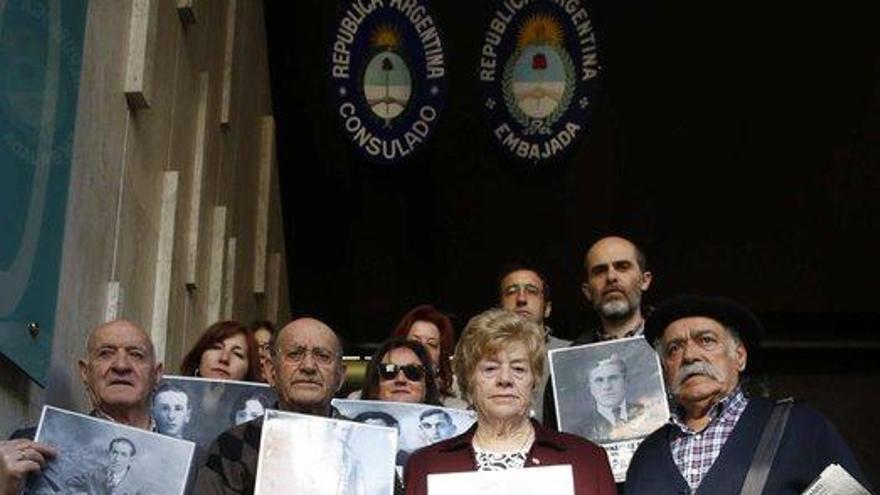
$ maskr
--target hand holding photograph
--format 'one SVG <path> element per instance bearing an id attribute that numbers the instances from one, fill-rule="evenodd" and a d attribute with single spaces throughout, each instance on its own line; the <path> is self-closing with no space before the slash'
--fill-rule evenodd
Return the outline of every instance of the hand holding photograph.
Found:
<path id="1" fill-rule="evenodd" d="M 54 446 L 59 453 L 47 466 L 40 475 L 29 483 L 25 493 L 29 495 L 60 493 L 164 495 L 182 495 L 185 490 L 188 471 L 196 445 L 190 442 L 45 405 L 42 413 L 35 440 Z"/>

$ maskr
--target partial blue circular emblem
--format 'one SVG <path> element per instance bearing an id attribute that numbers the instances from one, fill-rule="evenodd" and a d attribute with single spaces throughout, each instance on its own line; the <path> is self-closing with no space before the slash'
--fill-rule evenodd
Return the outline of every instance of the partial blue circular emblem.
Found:
<path id="1" fill-rule="evenodd" d="M 331 50 L 331 74 L 337 114 L 347 137 L 368 161 L 379 164 L 396 164 L 411 158 L 428 140 L 437 124 L 446 90 L 446 66 L 443 40 L 425 0 L 343 0 Z"/>
<path id="2" fill-rule="evenodd" d="M 482 93 L 482 103 L 490 124 L 492 137 L 508 157 L 534 165 L 558 159 L 567 153 L 587 131 L 600 68 L 597 51 L 596 36 L 585 4 L 579 0 L 554 1 L 498 0 L 481 45 L 478 72 Z"/>

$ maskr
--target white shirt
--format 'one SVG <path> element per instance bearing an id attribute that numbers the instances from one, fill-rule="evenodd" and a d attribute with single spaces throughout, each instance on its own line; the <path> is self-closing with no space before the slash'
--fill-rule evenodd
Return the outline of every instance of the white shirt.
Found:
<path id="1" fill-rule="evenodd" d="M 613 425 L 617 425 L 619 421 L 628 422 L 627 407 L 625 398 L 618 407 L 619 409 L 619 414 L 616 418 L 613 411 L 614 408 L 609 408 L 601 406 L 597 404 L 597 410 L 601 416 L 607 420 Z"/>

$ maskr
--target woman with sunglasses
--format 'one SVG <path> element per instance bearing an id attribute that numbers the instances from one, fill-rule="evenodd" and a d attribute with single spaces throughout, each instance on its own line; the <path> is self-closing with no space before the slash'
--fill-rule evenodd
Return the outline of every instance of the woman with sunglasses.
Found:
<path id="1" fill-rule="evenodd" d="M 397 337 L 386 341 L 373 356 L 367 366 L 365 380 L 361 395 L 361 399 L 440 405 L 439 394 L 430 358 L 424 347 L 418 342 Z"/>
<path id="2" fill-rule="evenodd" d="M 440 397 L 429 354 L 421 343 L 401 337 L 393 337 L 384 343 L 372 357 L 367 367 L 364 385 L 361 392 L 361 399 L 373 400 L 440 405 Z M 395 474 L 395 495 L 403 495 L 404 487 L 402 481 L 403 464 L 400 463 Z M 404 460 L 398 456 L 398 461 Z"/>
<path id="3" fill-rule="evenodd" d="M 428 353 L 432 367 L 433 367 L 442 405 L 455 408 L 467 409 L 469 404 L 461 399 L 457 384 L 455 383 L 450 361 L 454 350 L 455 340 L 455 333 L 451 319 L 432 305 L 424 304 L 415 307 L 402 317 L 392 333 L 392 337 L 400 337 L 421 343 Z"/>

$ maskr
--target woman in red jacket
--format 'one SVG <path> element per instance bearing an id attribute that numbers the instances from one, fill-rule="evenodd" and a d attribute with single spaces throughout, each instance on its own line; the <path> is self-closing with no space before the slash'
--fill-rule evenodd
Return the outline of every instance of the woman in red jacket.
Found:
<path id="1" fill-rule="evenodd" d="M 475 316 L 467 325 L 457 347 L 454 362 L 455 372 L 464 397 L 472 402 L 478 414 L 478 422 L 466 433 L 419 450 L 408 459 L 405 479 L 407 495 L 426 495 L 428 474 L 474 471 L 487 471 L 551 465 L 571 465 L 575 495 L 609 495 L 617 493 L 606 455 L 600 447 L 578 436 L 546 430 L 529 417 L 536 378 L 541 376 L 545 365 L 545 351 L 542 329 L 512 312 L 494 309 Z"/>

